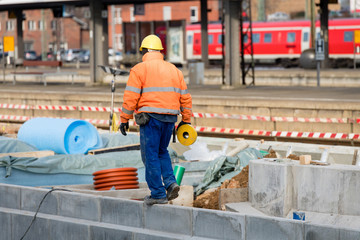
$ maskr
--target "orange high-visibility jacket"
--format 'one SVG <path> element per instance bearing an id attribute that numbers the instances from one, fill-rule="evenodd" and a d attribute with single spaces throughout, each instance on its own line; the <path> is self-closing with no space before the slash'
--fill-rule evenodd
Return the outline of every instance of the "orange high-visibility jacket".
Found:
<path id="1" fill-rule="evenodd" d="M 189 93 L 181 71 L 179 70 L 172 64 L 163 60 L 163 55 L 159 52 L 148 52 L 142 58 L 143 62 L 137 64 L 131 69 L 128 81 L 124 93 L 121 117 L 121 122 L 126 123 L 128 120 L 133 118 L 133 114 L 135 110 L 139 113 L 144 112 L 176 115 L 181 113 L 182 117 L 182 121 L 190 123 L 191 121 L 192 109 L 192 99 L 190 93 Z"/>

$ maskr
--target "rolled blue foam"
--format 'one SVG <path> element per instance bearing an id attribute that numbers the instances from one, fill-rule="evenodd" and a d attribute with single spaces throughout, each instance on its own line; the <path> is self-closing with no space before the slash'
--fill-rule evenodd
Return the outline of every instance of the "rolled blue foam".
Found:
<path id="1" fill-rule="evenodd" d="M 83 120 L 69 119 L 41 118 L 35 118 L 25 122 L 20 128 L 18 132 L 18 139 L 29 144 L 34 146 L 39 150 L 51 150 L 59 154 L 69 154 L 86 153 L 91 149 L 101 148 L 103 145 L 102 141 L 95 127 L 88 122 Z"/>

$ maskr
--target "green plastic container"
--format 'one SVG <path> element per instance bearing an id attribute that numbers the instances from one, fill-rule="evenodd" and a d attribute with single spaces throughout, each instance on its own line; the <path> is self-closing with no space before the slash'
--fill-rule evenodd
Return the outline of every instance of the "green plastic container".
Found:
<path id="1" fill-rule="evenodd" d="M 185 171 L 185 167 L 179 165 L 175 165 L 174 168 L 174 173 L 176 180 L 177 183 L 180 187 L 182 179 Z"/>

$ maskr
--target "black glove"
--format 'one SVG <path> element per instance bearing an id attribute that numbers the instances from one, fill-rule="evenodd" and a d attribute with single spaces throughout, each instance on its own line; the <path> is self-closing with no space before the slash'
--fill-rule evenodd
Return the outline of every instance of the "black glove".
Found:
<path id="1" fill-rule="evenodd" d="M 127 135 L 126 130 L 130 129 L 129 128 L 129 123 L 128 122 L 126 123 L 121 123 L 120 125 L 120 129 L 121 133 L 125 136 Z"/>
<path id="2" fill-rule="evenodd" d="M 190 125 L 192 124 L 187 122 L 181 121 L 178 125 L 176 130 L 178 130 L 182 125 L 186 124 Z"/>

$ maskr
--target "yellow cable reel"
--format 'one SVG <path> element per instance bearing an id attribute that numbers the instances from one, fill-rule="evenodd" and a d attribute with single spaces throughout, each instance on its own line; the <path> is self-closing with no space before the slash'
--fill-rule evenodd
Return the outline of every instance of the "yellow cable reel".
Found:
<path id="1" fill-rule="evenodd" d="M 117 124 L 119 121 L 119 120 L 116 113 L 114 113 L 113 116 L 112 121 L 111 132 L 117 132 L 119 129 L 119 125 Z"/>
<path id="2" fill-rule="evenodd" d="M 194 127 L 188 124 L 185 124 L 181 126 L 177 130 L 177 137 L 179 141 L 182 145 L 187 146 L 192 145 L 197 139 L 197 133 Z"/>

